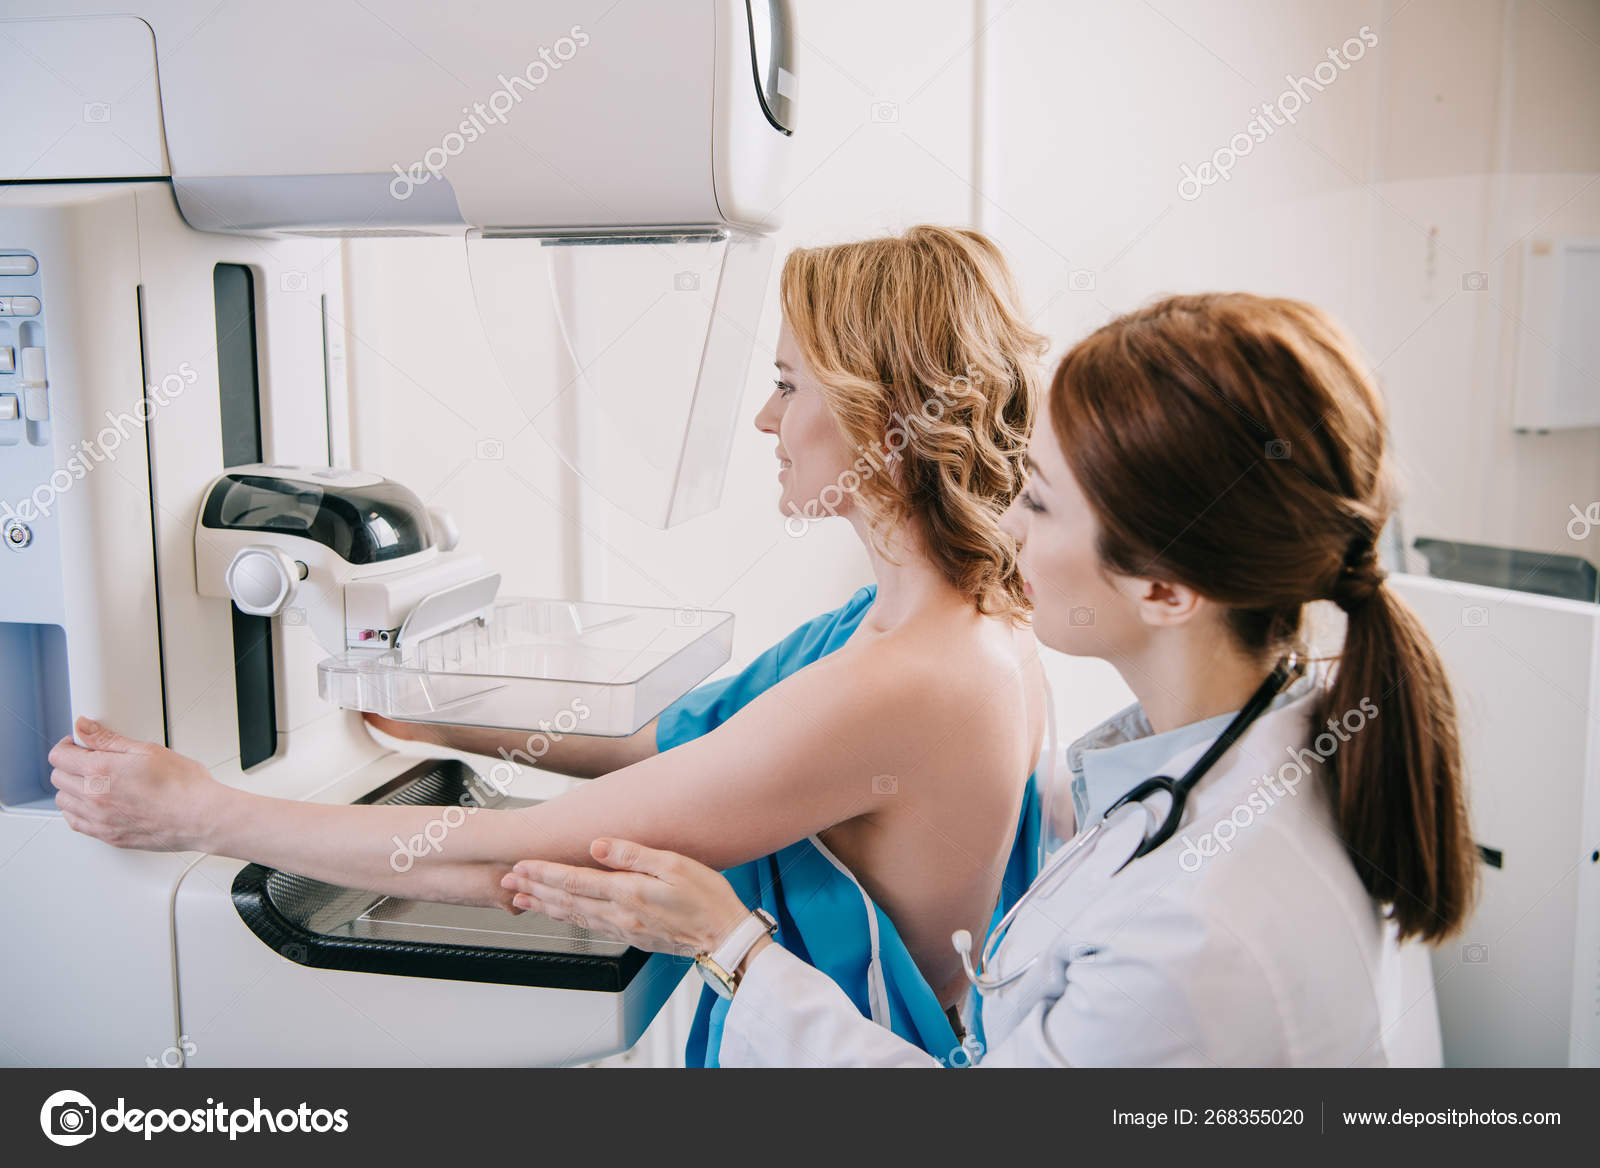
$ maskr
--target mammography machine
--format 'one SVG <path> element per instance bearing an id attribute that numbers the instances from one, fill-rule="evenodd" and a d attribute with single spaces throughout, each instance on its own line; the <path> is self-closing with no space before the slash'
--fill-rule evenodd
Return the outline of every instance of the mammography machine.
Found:
<path id="1" fill-rule="evenodd" d="M 503 596 L 494 565 L 460 547 L 454 522 L 401 485 L 351 466 L 338 247 L 350 235 L 458 237 L 490 343 L 508 376 L 553 382 L 531 420 L 588 483 L 640 517 L 664 526 L 716 506 L 764 289 L 794 110 L 791 30 L 784 0 L 568 0 L 480 5 L 467 17 L 409 1 L 366 10 L 299 1 L 218 9 L 199 0 L 153 0 L 111 17 L 73 3 L 16 1 L 0 25 L 13 104 L 0 153 L 0 523 L 0 932 L 4 946 L 0 1063 L 25 1065 L 524 1064 L 586 1061 L 633 1044 L 686 968 L 538 917 L 391 899 L 218 858 L 115 850 L 69 830 L 55 809 L 46 754 L 79 714 L 200 759 L 221 781 L 275 797 L 441 805 L 441 818 L 529 797 L 522 780 L 488 785 L 459 761 L 401 758 L 376 744 L 355 712 L 611 735 L 632 733 L 729 657 L 731 617 Z M 560 337 L 565 370 L 517 368 L 520 336 L 488 323 L 510 296 L 520 297 L 518 327 Z M 629 344 L 649 345 L 661 373 L 645 392 L 613 366 Z M 570 391 L 585 402 L 579 421 L 555 399 Z"/>

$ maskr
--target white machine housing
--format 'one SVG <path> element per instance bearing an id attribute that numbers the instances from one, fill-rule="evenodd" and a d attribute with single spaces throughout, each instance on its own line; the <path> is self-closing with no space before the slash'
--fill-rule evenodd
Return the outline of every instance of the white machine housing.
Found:
<path id="1" fill-rule="evenodd" d="M 1600 605 L 1420 576 L 1395 575 L 1390 582 L 1419 615 L 1439 650 L 1456 700 L 1467 778 L 1471 827 L 1483 854 L 1479 902 L 1459 937 L 1433 951 L 1433 964 L 1445 1063 L 1454 1066 L 1600 1066 L 1600 722 Z"/>
<path id="2" fill-rule="evenodd" d="M 485 5 L 466 20 L 442 20 L 437 5 L 411 0 L 384 4 L 380 20 L 361 8 L 297 0 L 220 11 L 205 0 L 169 0 L 132 5 L 132 15 L 104 17 L 102 6 L 69 0 L 17 0 L 7 5 L 7 35 L 26 38 L 7 66 L 14 93 L 28 95 L 28 114 L 13 121 L 14 146 L 0 160 L 0 180 L 169 177 L 186 221 L 197 230 L 295 235 L 490 232 L 618 232 L 699 225 L 763 231 L 775 228 L 794 88 L 784 3 L 715 0 L 667 4 L 638 0 Z M 51 75 L 64 62 L 77 86 Z"/>
<path id="3" fill-rule="evenodd" d="M 257 464 L 228 469 L 208 486 L 195 525 L 196 588 L 202 596 L 231 599 L 243 612 L 260 616 L 287 614 L 298 623 L 305 623 L 330 653 L 346 650 L 383 651 L 399 645 L 403 636 L 416 640 L 489 613 L 498 590 L 500 574 L 488 571 L 483 558 L 455 550 L 434 539 L 434 528 L 453 529 L 453 521 L 440 511 L 427 509 L 409 492 L 368 471 Z M 251 481 L 302 489 L 313 500 L 325 492 L 385 490 L 399 496 L 400 507 L 369 518 L 381 523 L 388 534 L 410 519 L 406 554 L 355 563 L 333 547 L 293 531 L 226 527 L 207 512 L 225 506 L 231 491 L 246 490 Z"/>

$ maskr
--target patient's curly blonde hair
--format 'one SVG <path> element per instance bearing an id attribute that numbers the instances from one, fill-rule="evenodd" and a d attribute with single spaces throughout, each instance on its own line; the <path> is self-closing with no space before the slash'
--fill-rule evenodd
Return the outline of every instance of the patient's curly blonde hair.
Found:
<path id="1" fill-rule="evenodd" d="M 898 236 L 798 250 L 789 253 L 781 275 L 781 301 L 788 324 L 841 430 L 855 450 L 898 453 L 892 474 L 866 477 L 855 497 L 877 538 L 898 524 L 912 523 L 924 539 L 927 555 L 982 613 L 1022 620 L 1030 609 L 1016 567 L 1014 542 L 999 528 L 999 519 L 1020 489 L 1025 476 L 1023 463 L 1040 396 L 1045 339 L 1027 324 L 1007 263 L 992 241 L 973 230 L 923 225 Z"/>

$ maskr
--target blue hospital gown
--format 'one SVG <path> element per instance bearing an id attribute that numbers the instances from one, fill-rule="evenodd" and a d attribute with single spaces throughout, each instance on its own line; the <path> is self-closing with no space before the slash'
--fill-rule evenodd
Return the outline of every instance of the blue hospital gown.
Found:
<path id="1" fill-rule="evenodd" d="M 935 1057 L 959 1064 L 958 1040 L 950 1022 L 889 918 L 813 836 L 724 873 L 747 905 L 764 907 L 778 921 L 777 942 L 836 980 L 865 1017 L 873 1017 Z M 802 625 L 736 675 L 700 686 L 659 715 L 657 747 L 663 752 L 713 730 L 771 686 L 843 645 L 875 601 L 876 588 L 860 588 L 843 606 Z M 1034 780 L 1031 776 L 995 919 L 1010 906 L 1036 875 L 1039 805 Z M 702 992 L 685 1055 L 687 1067 L 717 1066 L 723 1025 L 730 1004 L 707 987 Z"/>

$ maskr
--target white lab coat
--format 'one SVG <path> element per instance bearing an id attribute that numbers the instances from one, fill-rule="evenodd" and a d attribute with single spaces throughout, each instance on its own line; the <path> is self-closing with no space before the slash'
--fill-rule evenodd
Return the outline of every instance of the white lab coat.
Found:
<path id="1" fill-rule="evenodd" d="M 1136 810 L 1119 813 L 1082 864 L 1032 898 L 995 954 L 995 969 L 1004 974 L 1039 956 L 1024 977 L 984 996 L 985 1066 L 1229 1066 L 1438 1064 L 1440 1053 L 1436 1007 L 1425 948 L 1395 945 L 1392 929 L 1361 885 L 1336 833 L 1325 790 L 1313 773 L 1290 790 L 1292 752 L 1312 742 L 1312 691 L 1263 715 L 1190 794 L 1188 811 L 1175 838 L 1113 876 L 1141 839 L 1145 818 Z M 861 1014 L 830 978 L 774 944 L 752 961 L 727 1015 L 719 1057 L 723 1066 L 938 1066 L 942 1063 Z M 1209 743 L 1177 753 L 1159 773 L 1180 776 Z M 1209 857 L 1198 855 L 1208 830 L 1219 844 Z M 1152 802 L 1158 815 L 1168 806 L 1161 796 Z"/>

